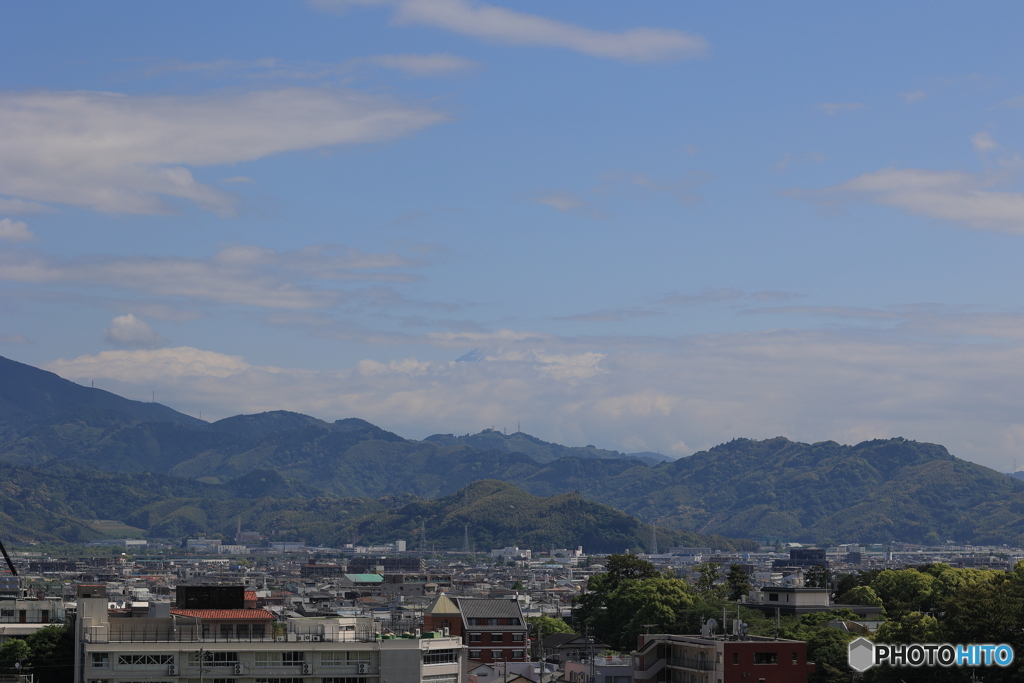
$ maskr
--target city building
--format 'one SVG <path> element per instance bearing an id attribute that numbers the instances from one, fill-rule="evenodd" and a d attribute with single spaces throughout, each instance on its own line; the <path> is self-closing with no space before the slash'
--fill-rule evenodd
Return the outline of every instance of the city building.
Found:
<path id="1" fill-rule="evenodd" d="M 802 641 L 740 635 L 703 635 L 699 636 L 653 634 L 639 636 L 632 679 L 638 683 L 661 681 L 693 683 L 806 683 L 808 675 L 815 671 L 815 665 L 806 658 L 806 643 Z"/>
<path id="2" fill-rule="evenodd" d="M 76 651 L 74 683 L 187 683 L 200 679 L 241 683 L 464 683 L 467 663 L 461 639 L 424 631 L 408 637 L 380 636 L 372 618 L 348 617 L 287 619 L 284 623 L 273 621 L 273 615 L 264 609 L 245 607 L 244 592 L 236 590 L 201 590 L 222 587 L 190 586 L 173 609 L 169 603 L 150 603 L 146 612 L 109 610 L 105 585 L 78 585 L 78 613 L 75 625 Z M 237 604 L 238 594 L 243 596 L 242 604 Z"/>

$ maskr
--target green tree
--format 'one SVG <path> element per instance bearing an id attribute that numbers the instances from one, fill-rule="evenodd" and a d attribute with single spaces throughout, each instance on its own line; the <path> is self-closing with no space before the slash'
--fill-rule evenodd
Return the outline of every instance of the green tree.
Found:
<path id="1" fill-rule="evenodd" d="M 515 590 L 523 590 L 524 588 L 522 581 L 517 579 L 510 589 Z"/>
<path id="2" fill-rule="evenodd" d="M 620 581 L 626 579 L 643 580 L 657 577 L 661 574 L 652 563 L 632 554 L 614 554 L 607 557 L 606 568 L 607 572 L 612 578 L 616 587 Z"/>
<path id="3" fill-rule="evenodd" d="M 896 618 L 887 620 L 881 624 L 876 633 L 876 639 L 883 643 L 938 643 L 941 636 L 939 621 L 934 617 L 915 612 L 906 612 L 901 614 Z"/>
<path id="4" fill-rule="evenodd" d="M 718 579 L 721 565 L 717 563 L 707 562 L 696 566 L 697 577 L 694 584 L 697 590 L 703 592 L 708 592 L 713 590 Z"/>
<path id="5" fill-rule="evenodd" d="M 538 634 L 541 639 L 556 633 L 576 633 L 564 620 L 541 615 L 540 617 L 530 617 L 526 619 L 530 627 L 530 632 L 534 634 Z"/>
<path id="6" fill-rule="evenodd" d="M 731 564 L 729 570 L 726 581 L 728 593 L 727 596 L 729 600 L 737 601 L 749 593 L 751 586 L 748 575 L 741 565 L 737 564 Z"/>
<path id="7" fill-rule="evenodd" d="M 34 676 L 35 683 L 64 683 L 74 678 L 74 637 L 71 631 L 61 626 L 50 626 L 39 630 L 26 638 L 26 643 L 31 651 L 29 665 Z"/>
<path id="8" fill-rule="evenodd" d="M 915 569 L 906 569 L 898 571 L 886 570 L 880 572 L 870 586 L 881 599 L 884 606 L 891 616 L 896 616 L 900 613 L 911 611 L 926 611 L 932 602 L 933 590 L 936 580 L 931 574 L 919 572 Z"/>
<path id="9" fill-rule="evenodd" d="M 0 645 L 0 673 L 8 674 L 12 674 L 16 672 L 15 664 L 20 663 L 24 666 L 30 660 L 31 654 L 31 649 L 24 639 L 11 639 Z"/>
<path id="10" fill-rule="evenodd" d="M 822 565 L 815 565 L 807 571 L 805 578 L 805 585 L 809 587 L 828 588 L 831 579 L 829 571 Z"/>
<path id="11" fill-rule="evenodd" d="M 871 587 L 867 586 L 856 586 L 838 596 L 835 602 L 839 604 L 852 605 L 861 605 L 882 606 L 883 602 Z"/>

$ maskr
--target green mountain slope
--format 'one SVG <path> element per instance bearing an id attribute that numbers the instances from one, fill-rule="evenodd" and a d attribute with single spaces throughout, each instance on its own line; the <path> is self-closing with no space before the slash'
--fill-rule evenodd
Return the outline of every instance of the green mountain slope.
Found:
<path id="1" fill-rule="evenodd" d="M 781 437 L 763 441 L 740 439 L 643 472 L 634 470 L 598 482 L 595 493 L 605 501 L 641 518 L 657 517 L 664 524 L 707 533 L 734 534 L 740 529 L 749 537 L 770 536 L 809 541 L 837 539 L 926 541 L 938 539 L 980 543 L 1024 543 L 1024 483 L 982 466 L 953 457 L 941 446 L 900 439 L 876 440 L 850 446 L 829 442 L 813 444 L 795 443 Z M 661 480 L 652 485 L 652 476 Z"/>
<path id="2" fill-rule="evenodd" d="M 0 366 L 0 377 L 14 377 L 15 385 L 0 384 L 0 422 L 7 431 L 0 435 L 0 461 L 29 465 L 61 463 L 116 472 L 153 473 L 214 485 L 231 485 L 252 474 L 268 496 L 328 496 L 358 499 L 395 499 L 409 495 L 428 499 L 448 496 L 479 480 L 507 481 L 535 496 L 551 497 L 574 492 L 615 507 L 642 520 L 675 529 L 734 537 L 771 537 L 815 542 L 827 539 L 984 542 L 1024 545 L 1024 481 L 957 458 L 938 445 L 897 439 L 871 441 L 851 446 L 829 442 L 805 444 L 778 438 L 759 441 L 742 438 L 676 461 L 652 463 L 592 447 L 568 448 L 518 432 L 508 435 L 492 430 L 466 436 L 436 435 L 422 441 L 409 440 L 357 418 L 328 422 L 286 411 L 231 417 L 210 425 L 159 406 L 134 402 L 67 382 L 51 374 L 5 360 Z"/>

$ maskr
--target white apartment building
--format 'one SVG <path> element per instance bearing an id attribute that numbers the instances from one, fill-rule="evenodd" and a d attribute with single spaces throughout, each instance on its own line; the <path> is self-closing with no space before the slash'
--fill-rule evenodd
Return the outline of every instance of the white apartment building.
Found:
<path id="1" fill-rule="evenodd" d="M 460 638 L 429 633 L 407 638 L 383 638 L 374 631 L 372 619 L 340 618 L 316 619 L 293 619 L 285 623 L 271 623 L 267 611 L 256 608 L 232 609 L 171 609 L 169 603 L 151 603 L 147 617 L 112 614 L 108 609 L 105 586 L 78 586 L 78 615 L 75 627 L 77 641 L 74 683 L 299 683 L 465 683 L 466 653 Z"/>

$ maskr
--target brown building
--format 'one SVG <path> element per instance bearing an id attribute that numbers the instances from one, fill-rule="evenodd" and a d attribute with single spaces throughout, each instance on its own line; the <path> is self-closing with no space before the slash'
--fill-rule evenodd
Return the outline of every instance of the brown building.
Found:
<path id="1" fill-rule="evenodd" d="M 521 662 L 529 660 L 529 648 L 528 627 L 517 599 L 486 599 L 456 598 L 453 602 L 446 594 L 442 594 L 429 604 L 424 613 L 424 630 L 449 630 L 450 635 L 461 636 L 464 644 L 469 648 L 469 661 L 489 664 L 499 662 Z"/>

